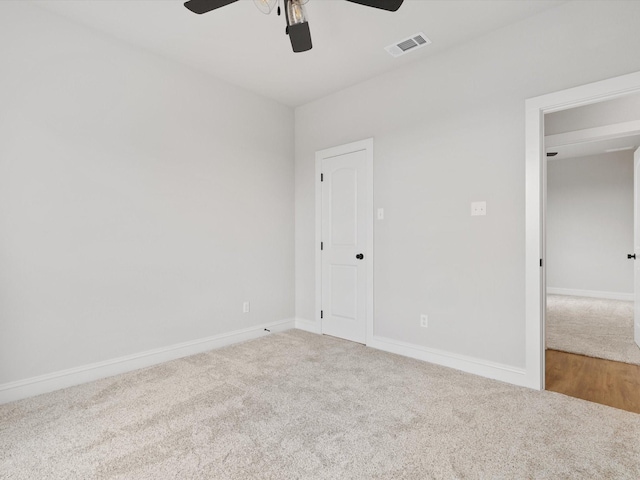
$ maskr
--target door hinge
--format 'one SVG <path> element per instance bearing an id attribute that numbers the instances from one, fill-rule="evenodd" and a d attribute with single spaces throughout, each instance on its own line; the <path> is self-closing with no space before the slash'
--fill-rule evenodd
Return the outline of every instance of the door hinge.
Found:
<path id="1" fill-rule="evenodd" d="M 324 177 L 322 172 L 321 174 L 321 182 L 325 181 L 324 180 Z"/>
<path id="2" fill-rule="evenodd" d="M 321 250 L 323 250 L 323 242 L 321 242 Z"/>
<path id="3" fill-rule="evenodd" d="M 323 312 L 321 309 L 321 319 L 323 319 Z"/>
<path id="4" fill-rule="evenodd" d="M 544 260 L 540 259 L 540 267 L 544 266 L 543 265 L 543 261 Z"/>

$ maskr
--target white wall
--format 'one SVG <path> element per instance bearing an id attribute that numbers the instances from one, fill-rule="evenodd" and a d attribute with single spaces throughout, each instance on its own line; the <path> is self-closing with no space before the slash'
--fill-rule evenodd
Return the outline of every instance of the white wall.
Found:
<path id="1" fill-rule="evenodd" d="M 633 152 L 627 151 L 547 162 L 547 286 L 553 288 L 597 292 L 625 293 L 632 294 L 634 285 L 633 262 L 627 259 L 626 255 L 633 252 Z"/>
<path id="2" fill-rule="evenodd" d="M 294 317 L 294 211 L 293 110 L 119 42 L 22 2 L 0 2 L 0 384 Z M 242 300 L 251 300 L 251 314 L 241 314 Z"/>
<path id="3" fill-rule="evenodd" d="M 416 346 L 520 368 L 525 367 L 525 262 L 525 168 L 524 114 L 526 98 L 640 70 L 639 2 L 572 2 L 486 36 L 441 55 L 415 63 L 296 109 L 296 317 L 313 323 L 315 317 L 314 298 L 314 151 L 374 136 L 374 169 L 375 207 L 385 207 L 385 219 L 375 223 L 375 335 Z M 487 217 L 470 217 L 470 201 L 487 200 Z M 419 327 L 419 314 L 429 314 L 429 329 Z"/>

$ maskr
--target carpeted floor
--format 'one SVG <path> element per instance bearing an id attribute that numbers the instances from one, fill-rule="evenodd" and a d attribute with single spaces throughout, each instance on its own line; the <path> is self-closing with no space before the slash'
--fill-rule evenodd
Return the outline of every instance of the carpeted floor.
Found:
<path id="1" fill-rule="evenodd" d="M 640 348 L 634 343 L 633 333 L 634 303 L 628 301 L 612 300 L 560 295 L 547 295 L 546 335 L 546 348 L 584 355 L 640 365 Z"/>
<path id="2" fill-rule="evenodd" d="M 5 479 L 420 479 L 441 478 L 498 479 L 640 478 L 640 415 L 547 392 L 529 390 L 375 350 L 354 343 L 293 330 L 260 339 L 22 401 L 0 406 L 0 476 Z"/>

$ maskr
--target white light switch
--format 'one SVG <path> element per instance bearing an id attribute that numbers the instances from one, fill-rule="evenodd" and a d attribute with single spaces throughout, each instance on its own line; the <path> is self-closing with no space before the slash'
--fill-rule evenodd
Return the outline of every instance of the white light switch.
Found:
<path id="1" fill-rule="evenodd" d="M 244 303 L 243 301 L 243 310 L 242 308 L 243 313 L 249 313 L 250 311 L 250 303 L 249 301 L 245 301 Z"/>
<path id="2" fill-rule="evenodd" d="M 477 202 L 472 202 L 471 205 L 471 216 L 482 216 L 486 215 L 486 201 L 479 201 Z"/>
<path id="3" fill-rule="evenodd" d="M 382 208 L 378 208 L 377 213 L 377 219 L 379 220 L 383 220 L 384 218 L 384 209 Z"/>

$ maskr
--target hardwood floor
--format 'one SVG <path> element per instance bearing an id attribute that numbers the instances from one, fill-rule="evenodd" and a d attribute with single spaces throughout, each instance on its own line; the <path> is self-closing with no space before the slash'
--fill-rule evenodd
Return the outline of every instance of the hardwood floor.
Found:
<path id="1" fill-rule="evenodd" d="M 606 405 L 636 413 L 640 413 L 640 366 L 590 357 L 553 350 L 546 350 L 546 389 L 574 397 Z"/>

